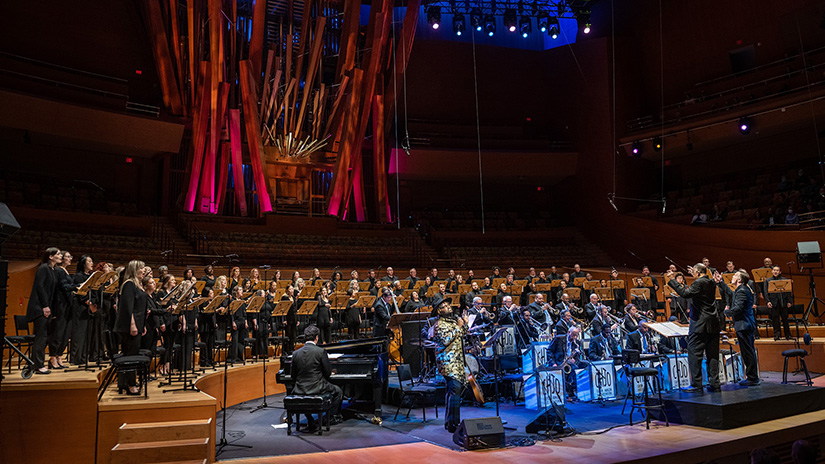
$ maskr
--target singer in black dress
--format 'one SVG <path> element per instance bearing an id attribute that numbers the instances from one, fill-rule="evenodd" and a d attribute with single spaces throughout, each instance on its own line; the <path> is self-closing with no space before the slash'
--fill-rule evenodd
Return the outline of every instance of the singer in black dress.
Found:
<path id="1" fill-rule="evenodd" d="M 148 298 L 142 288 L 141 281 L 144 275 L 144 262 L 134 260 L 129 262 L 125 270 L 120 288 L 117 311 L 117 316 L 115 320 L 115 331 L 119 333 L 121 338 L 121 355 L 126 356 L 139 355 L 141 337 L 145 330 L 145 319 Z M 136 381 L 135 372 L 118 375 L 118 389 L 119 393 L 125 390 L 131 395 L 139 395 L 140 391 Z"/>
<path id="2" fill-rule="evenodd" d="M 53 268 L 63 259 L 59 249 L 50 246 L 43 254 L 40 265 L 36 272 L 27 308 L 26 320 L 33 323 L 35 339 L 32 351 L 33 366 L 36 374 L 46 374 L 50 373 L 45 364 L 45 352 L 47 341 L 49 320 L 52 316 L 51 308 L 57 284 Z"/>

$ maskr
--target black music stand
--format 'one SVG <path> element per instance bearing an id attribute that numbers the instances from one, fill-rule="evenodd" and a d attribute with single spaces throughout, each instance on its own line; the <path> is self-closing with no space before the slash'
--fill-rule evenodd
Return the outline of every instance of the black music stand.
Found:
<path id="1" fill-rule="evenodd" d="M 499 354 L 499 350 L 503 350 L 502 334 L 507 331 L 506 327 L 500 327 L 491 337 L 490 339 L 485 341 L 482 345 L 482 349 L 492 346 L 493 351 L 495 386 L 496 410 L 496 416 L 500 416 L 499 380 L 500 363 Z M 500 345 L 497 347 L 494 345 Z"/>
<path id="2" fill-rule="evenodd" d="M 101 369 L 105 366 L 100 361 L 100 356 L 97 357 L 94 365 L 90 366 L 89 363 L 89 358 L 91 354 L 91 349 L 92 331 L 94 316 L 91 310 L 87 306 L 86 310 L 89 315 L 86 324 L 87 324 L 85 346 L 86 354 L 83 367 L 65 369 L 64 372 L 89 371 L 93 371 L 96 369 Z M 100 300 L 97 306 L 99 311 L 103 311 L 104 294 L 106 287 L 103 286 L 104 282 L 100 281 L 93 289 L 91 285 L 87 290 L 87 294 L 91 302 L 93 292 L 100 290 Z"/>

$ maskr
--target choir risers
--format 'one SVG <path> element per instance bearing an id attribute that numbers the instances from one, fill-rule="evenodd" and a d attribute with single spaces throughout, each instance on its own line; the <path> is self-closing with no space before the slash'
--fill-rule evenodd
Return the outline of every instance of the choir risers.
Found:
<path id="1" fill-rule="evenodd" d="M 192 420 L 161 422 L 131 424 L 125 423 L 120 427 L 118 434 L 118 444 L 149 442 L 168 440 L 181 440 L 203 438 L 209 438 L 213 420 L 211 419 L 203 419 L 199 420 Z"/>
<path id="2" fill-rule="evenodd" d="M 118 444 L 112 449 L 110 462 L 114 464 L 147 463 L 158 463 L 193 460 L 199 461 L 209 454 L 210 438 L 199 438 L 195 439 L 175 440 Z"/>

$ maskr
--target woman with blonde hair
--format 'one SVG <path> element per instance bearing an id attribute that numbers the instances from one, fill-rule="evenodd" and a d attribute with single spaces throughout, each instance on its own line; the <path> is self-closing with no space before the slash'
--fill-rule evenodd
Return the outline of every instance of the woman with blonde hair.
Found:
<path id="1" fill-rule="evenodd" d="M 134 356 L 139 354 L 141 339 L 146 330 L 145 323 L 148 297 L 143 289 L 142 282 L 145 264 L 138 260 L 132 260 L 125 268 L 118 301 L 117 316 L 115 322 L 115 331 L 119 333 L 121 338 L 121 352 L 123 356 Z M 134 372 L 118 376 L 118 392 L 121 393 L 125 390 L 129 395 L 139 395 L 140 391 Z"/>

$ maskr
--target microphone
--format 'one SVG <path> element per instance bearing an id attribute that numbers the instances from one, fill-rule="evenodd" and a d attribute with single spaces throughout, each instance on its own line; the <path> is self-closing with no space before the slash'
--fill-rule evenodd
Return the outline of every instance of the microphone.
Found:
<path id="1" fill-rule="evenodd" d="M 257 268 L 261 269 L 269 269 L 272 267 L 269 265 L 262 265 Z M 237 256 L 236 254 L 235 256 Z"/>
<path id="2" fill-rule="evenodd" d="M 228 258 L 237 258 L 240 256 L 237 254 L 229 254 L 224 257 Z"/>
<path id="3" fill-rule="evenodd" d="M 164 250 L 166 251 L 162 251 L 160 254 L 164 256 L 168 255 L 168 254 L 172 253 L 173 250 Z"/>

